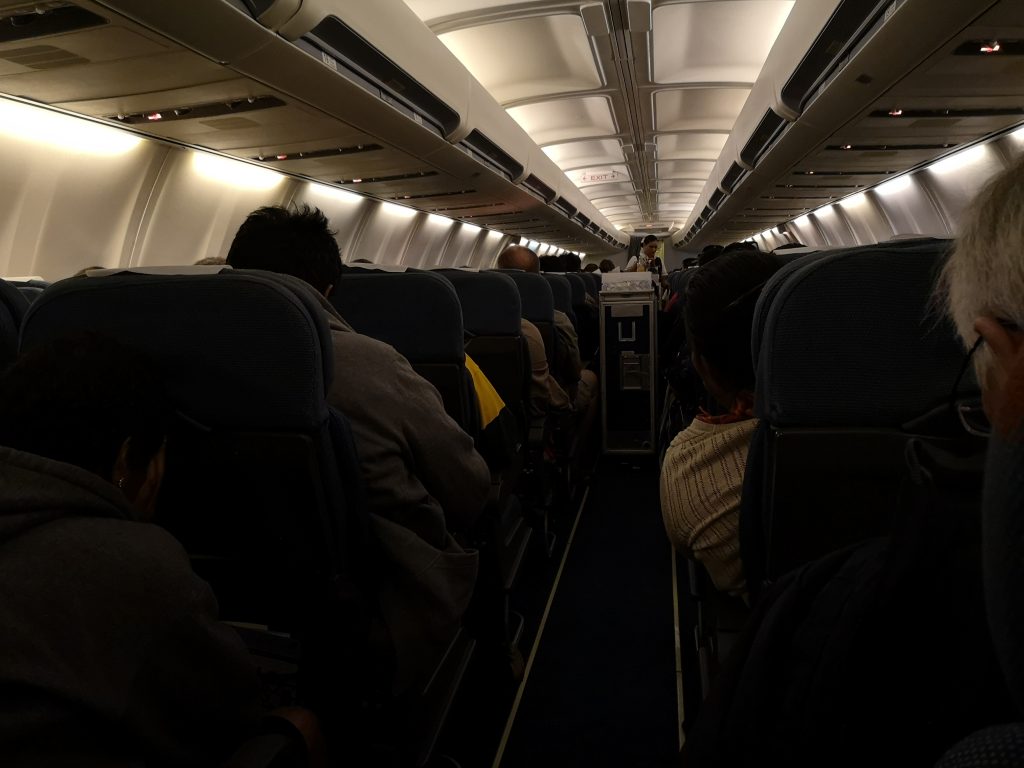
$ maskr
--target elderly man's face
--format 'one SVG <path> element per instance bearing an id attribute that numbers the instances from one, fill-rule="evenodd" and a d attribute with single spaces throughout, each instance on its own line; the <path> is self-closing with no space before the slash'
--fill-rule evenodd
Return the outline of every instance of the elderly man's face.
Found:
<path id="1" fill-rule="evenodd" d="M 984 409 L 995 430 L 1004 437 L 1019 434 L 1024 423 L 1024 332 L 1003 322 L 990 317 L 980 317 L 975 321 L 974 328 L 983 338 L 990 351 L 988 358 L 991 362 L 980 377 Z"/>

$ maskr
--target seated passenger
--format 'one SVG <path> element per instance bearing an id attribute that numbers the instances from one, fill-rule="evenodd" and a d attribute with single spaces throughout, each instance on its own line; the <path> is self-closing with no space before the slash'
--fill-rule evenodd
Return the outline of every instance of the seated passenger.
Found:
<path id="1" fill-rule="evenodd" d="M 549 413 L 567 412 L 572 410 L 568 396 L 550 372 L 544 342 L 540 332 L 534 324 L 522 318 L 521 323 L 522 335 L 526 338 L 531 367 L 530 400 L 530 411 L 532 416 L 543 416 Z"/>
<path id="2" fill-rule="evenodd" d="M 784 576 L 763 593 L 749 624 L 722 669 L 686 739 L 683 763 L 691 768 L 743 765 L 830 766 L 856 768 L 864 765 L 931 766 L 958 740 L 979 729 L 1019 718 L 1009 694 L 1024 691 L 1019 640 L 1022 623 L 1019 590 L 1000 588 L 995 579 L 1020 571 L 1020 469 L 1018 448 L 1006 451 L 1007 441 L 1020 440 L 1024 306 L 1024 157 L 990 183 L 963 215 L 956 246 L 944 269 L 942 281 L 948 311 L 963 342 L 967 362 L 974 362 L 985 411 L 994 426 L 984 478 L 984 509 L 980 509 L 981 483 L 974 468 L 978 442 L 967 437 L 987 431 L 980 414 L 949 407 L 964 427 L 956 448 L 911 439 L 906 447 L 907 473 L 900 496 L 904 503 L 889 535 L 834 552 Z M 978 765 L 1002 765 L 991 751 Z M 830 500 L 820 499 L 825 514 Z"/>
<path id="3" fill-rule="evenodd" d="M 722 256 L 699 270 L 688 284 L 684 312 L 692 364 L 707 389 L 724 411 L 715 417 L 705 411 L 674 438 L 665 455 L 661 476 L 662 511 L 666 530 L 674 547 L 704 564 L 718 590 L 744 597 L 746 589 L 739 544 L 739 506 L 747 452 L 757 421 L 753 417 L 754 373 L 750 355 L 751 324 L 755 305 L 763 285 L 780 266 L 775 258 L 765 253 L 745 251 Z"/>
<path id="4" fill-rule="evenodd" d="M 342 276 L 339 248 L 321 211 L 304 206 L 291 211 L 278 207 L 263 207 L 252 213 L 240 227 L 228 252 L 227 263 L 234 268 L 267 270 L 300 278 L 317 290 L 332 333 L 335 372 L 327 401 L 348 418 L 355 438 L 374 533 L 387 562 L 380 575 L 380 601 L 384 619 L 398 662 L 396 689 L 405 690 L 430 672 L 456 630 L 470 600 L 476 578 L 477 553 L 463 550 L 449 532 L 471 530 L 486 503 L 491 475 L 469 436 L 446 413 L 437 390 L 413 370 L 407 360 L 389 345 L 354 332 L 326 299 Z"/>
<path id="5" fill-rule="evenodd" d="M 87 334 L 26 352 L 0 380 L 0 517 L 0 745 L 4 765 L 128 765 L 203 766 L 221 764 L 259 717 L 257 675 L 235 630 L 217 623 L 217 603 L 208 585 L 192 572 L 187 554 L 172 536 L 151 522 L 164 471 L 164 439 L 170 408 L 155 370 L 138 353 L 102 337 Z"/>
<path id="6" fill-rule="evenodd" d="M 585 411 L 594 400 L 597 390 L 597 376 L 591 371 L 583 369 L 577 336 L 570 319 L 564 312 L 554 310 L 554 321 L 559 340 L 558 345 L 558 360 L 549 362 L 554 377 L 568 394 L 574 410 L 578 412 Z M 516 269 L 539 274 L 540 270 L 539 258 L 535 252 L 523 246 L 513 245 L 502 251 L 497 260 L 497 267 L 503 269 Z M 532 367 L 538 368 L 535 360 Z"/>
<path id="7" fill-rule="evenodd" d="M 615 270 L 615 265 L 613 261 L 609 259 L 603 259 L 599 264 L 599 268 L 600 272 L 605 273 L 610 272 Z"/>

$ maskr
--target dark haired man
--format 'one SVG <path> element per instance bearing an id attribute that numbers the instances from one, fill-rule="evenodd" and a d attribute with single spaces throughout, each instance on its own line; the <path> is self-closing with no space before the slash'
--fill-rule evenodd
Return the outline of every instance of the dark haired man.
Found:
<path id="1" fill-rule="evenodd" d="M 317 290 L 331 330 L 334 353 L 334 377 L 327 401 L 347 417 L 354 433 L 374 532 L 387 561 L 380 575 L 380 599 L 384 622 L 395 647 L 397 663 L 396 689 L 423 683 L 454 633 L 471 597 L 477 570 L 477 553 L 463 551 L 449 532 L 471 529 L 484 507 L 490 488 L 490 472 L 468 436 L 445 412 L 438 390 L 413 371 L 407 360 L 391 346 L 355 332 L 326 299 L 342 277 L 341 259 L 334 235 L 320 210 L 303 206 L 293 210 L 270 206 L 253 211 L 238 230 L 226 260 L 234 268 L 267 270 L 300 278 Z"/>

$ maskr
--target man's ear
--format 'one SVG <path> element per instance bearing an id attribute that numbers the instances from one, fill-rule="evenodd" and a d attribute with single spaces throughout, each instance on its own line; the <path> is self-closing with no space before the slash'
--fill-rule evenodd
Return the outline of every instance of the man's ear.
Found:
<path id="1" fill-rule="evenodd" d="M 166 467 L 166 445 L 162 445 L 147 466 L 145 476 L 133 501 L 135 506 L 144 517 L 142 519 L 150 519 L 156 511 L 156 504 Z"/>
<path id="2" fill-rule="evenodd" d="M 110 481 L 120 489 L 125 490 L 125 485 L 129 472 L 127 459 L 130 441 L 130 438 L 126 438 L 121 445 L 112 470 Z"/>

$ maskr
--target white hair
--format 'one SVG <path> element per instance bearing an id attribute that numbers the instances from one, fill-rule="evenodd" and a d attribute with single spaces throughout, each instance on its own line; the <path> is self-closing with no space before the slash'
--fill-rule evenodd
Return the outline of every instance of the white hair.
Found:
<path id="1" fill-rule="evenodd" d="M 967 349 L 979 338 L 973 327 L 976 317 L 987 316 L 1010 321 L 1024 328 L 1024 155 L 1010 167 L 991 180 L 976 197 L 965 212 L 954 248 L 944 268 L 940 281 L 940 293 L 945 300 L 946 309 Z M 976 356 L 976 368 L 981 376 L 990 363 L 989 350 L 982 348 Z"/>

